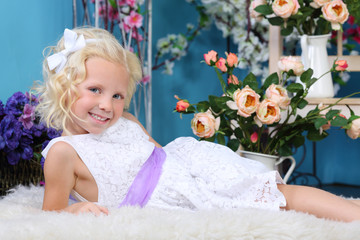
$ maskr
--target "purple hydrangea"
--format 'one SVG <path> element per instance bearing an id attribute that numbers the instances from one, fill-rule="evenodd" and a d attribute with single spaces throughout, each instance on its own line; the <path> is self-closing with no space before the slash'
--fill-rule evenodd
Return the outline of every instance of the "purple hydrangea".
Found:
<path id="1" fill-rule="evenodd" d="M 51 128 L 47 128 L 44 124 L 39 122 L 39 118 L 35 114 L 35 108 L 38 103 L 38 98 L 34 95 L 27 93 L 16 92 L 8 99 L 5 107 L 0 100 L 0 151 L 5 153 L 7 161 L 12 165 L 16 165 L 19 161 L 35 159 L 40 161 L 39 154 L 51 139 L 60 136 L 61 132 Z"/>
<path id="2" fill-rule="evenodd" d="M 24 106 L 29 103 L 29 99 L 26 96 L 26 95 L 21 92 L 17 92 L 13 94 L 7 101 L 5 109 L 5 113 L 9 115 L 12 114 L 10 115 L 20 116 L 23 112 Z"/>

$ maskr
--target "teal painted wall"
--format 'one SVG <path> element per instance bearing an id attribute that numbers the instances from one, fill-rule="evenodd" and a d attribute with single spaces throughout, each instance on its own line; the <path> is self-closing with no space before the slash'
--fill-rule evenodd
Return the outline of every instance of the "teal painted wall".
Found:
<path id="1" fill-rule="evenodd" d="M 41 73 L 42 51 L 46 46 L 55 44 L 62 34 L 65 27 L 72 28 L 72 1 L 46 0 L 19 0 L 17 1 L 3 1 L 1 6 L 0 23 L 1 34 L 0 41 L 0 48 L 1 52 L 0 65 L 1 76 L 0 99 L 5 102 L 8 97 L 17 91 L 27 91 L 32 85 L 34 80 L 41 80 Z M 214 27 L 204 32 L 192 43 L 188 55 L 175 63 L 173 76 L 164 75 L 159 71 L 153 71 L 153 137 L 160 143 L 164 145 L 173 139 L 180 136 L 193 136 L 190 126 L 191 115 L 184 115 L 181 120 L 178 113 L 172 113 L 177 101 L 172 97 L 176 94 L 193 102 L 206 99 L 209 94 L 217 95 L 221 93 L 221 89 L 215 74 L 210 68 L 200 62 L 204 53 L 212 49 L 222 53 L 226 51 L 226 40 L 222 38 L 222 33 Z M 331 130 L 329 138 L 317 144 L 317 174 L 324 183 L 336 182 L 360 185 L 360 140 L 349 140 L 341 130 Z M 167 0 L 153 1 L 153 42 L 155 46 L 156 40 L 170 33 L 185 32 L 187 22 L 196 23 L 197 17 L 195 10 L 184 0 L 171 1 Z M 359 73 L 354 73 L 348 85 L 340 91 L 341 96 L 360 88 Z M 306 159 L 300 170 L 306 172 L 311 172 L 312 159 L 311 158 L 312 144 L 307 142 L 307 152 Z M 303 151 L 299 148 L 299 153 L 294 156 L 299 160 Z M 242 71 L 240 75 L 244 76 L 247 73 Z"/>

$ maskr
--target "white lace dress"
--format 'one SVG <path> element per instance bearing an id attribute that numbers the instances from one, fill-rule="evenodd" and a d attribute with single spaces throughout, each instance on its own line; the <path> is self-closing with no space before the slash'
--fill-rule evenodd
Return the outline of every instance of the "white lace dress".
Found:
<path id="1" fill-rule="evenodd" d="M 190 137 L 181 137 L 171 142 L 163 148 L 167 154 L 160 179 L 147 205 L 152 207 L 197 209 L 212 208 L 222 208 L 227 209 L 231 208 L 248 207 L 271 209 L 278 209 L 286 204 L 285 198 L 277 188 L 277 183 L 284 183 L 276 171 L 268 171 L 265 166 L 258 162 L 243 158 L 225 146 L 203 141 L 199 141 Z M 55 142 L 64 141 L 72 145 L 93 176 L 98 186 L 98 204 L 109 207 L 116 207 L 122 202 L 130 186 L 144 162 L 148 159 L 154 148 L 154 144 L 148 141 L 148 137 L 138 124 L 121 117 L 118 122 L 100 135 L 89 134 L 60 137 L 52 140 L 43 152 L 44 157 Z"/>

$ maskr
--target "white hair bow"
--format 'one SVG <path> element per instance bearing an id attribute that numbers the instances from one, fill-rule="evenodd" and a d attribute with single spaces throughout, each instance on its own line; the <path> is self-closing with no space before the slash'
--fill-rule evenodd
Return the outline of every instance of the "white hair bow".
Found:
<path id="1" fill-rule="evenodd" d="M 85 39 L 83 35 L 81 35 L 78 37 L 77 33 L 71 30 L 67 29 L 65 29 L 64 34 L 64 43 L 65 49 L 48 57 L 47 58 L 48 65 L 50 70 L 52 70 L 56 67 L 55 72 L 57 73 L 63 69 L 67 61 L 67 59 L 68 55 L 84 47 L 85 47 L 86 43 Z"/>

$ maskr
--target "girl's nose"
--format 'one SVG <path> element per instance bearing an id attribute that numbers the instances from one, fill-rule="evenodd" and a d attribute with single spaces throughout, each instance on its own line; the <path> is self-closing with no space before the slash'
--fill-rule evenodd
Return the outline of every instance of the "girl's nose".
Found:
<path id="1" fill-rule="evenodd" d="M 112 111 L 112 98 L 108 99 L 110 98 L 104 98 L 106 97 L 102 98 L 99 104 L 99 108 L 102 110 L 107 111 L 107 112 Z"/>

